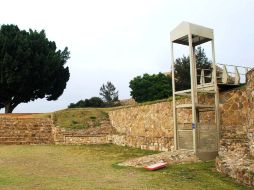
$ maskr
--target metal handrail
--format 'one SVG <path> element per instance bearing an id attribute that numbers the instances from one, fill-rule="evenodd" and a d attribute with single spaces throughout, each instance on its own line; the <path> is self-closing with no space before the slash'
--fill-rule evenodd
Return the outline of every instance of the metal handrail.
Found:
<path id="1" fill-rule="evenodd" d="M 216 77 L 221 79 L 221 82 L 218 83 L 226 84 L 230 84 L 239 85 L 241 80 L 241 77 L 239 76 L 245 76 L 245 83 L 247 82 L 247 78 L 246 76 L 247 72 L 252 68 L 248 67 L 242 66 L 229 65 L 225 64 L 221 64 L 217 63 L 216 65 L 221 65 L 219 66 L 217 66 L 217 72 L 219 72 L 221 76 L 218 77 Z M 200 75 L 196 75 L 200 77 L 200 84 L 204 84 L 205 82 L 204 78 L 211 78 L 210 73 L 207 75 L 205 75 L 204 71 L 209 70 L 209 71 L 213 69 L 207 69 L 197 68 L 197 70 L 201 70 L 201 74 Z M 227 66 L 228 67 L 234 67 L 234 72 L 228 72 Z M 242 72 L 240 73 L 238 68 L 244 68 L 245 70 L 245 72 L 243 74 Z M 223 67 L 221 68 L 220 66 L 221 66 Z M 231 84 L 230 82 L 231 80 Z"/>

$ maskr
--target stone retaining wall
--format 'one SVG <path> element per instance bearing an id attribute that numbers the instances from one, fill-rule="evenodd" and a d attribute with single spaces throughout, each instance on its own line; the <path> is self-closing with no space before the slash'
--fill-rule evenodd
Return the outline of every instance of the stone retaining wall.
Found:
<path id="1" fill-rule="evenodd" d="M 112 138 L 111 135 L 115 133 L 114 129 L 110 124 L 109 120 L 106 120 L 100 123 L 100 127 L 91 127 L 87 129 L 70 129 L 66 128 L 54 127 L 52 129 L 52 133 L 55 145 L 56 144 L 66 144 L 71 145 L 92 144 L 108 144 L 112 142 Z"/>
<path id="2" fill-rule="evenodd" d="M 35 118 L 31 116 L 21 117 L 20 114 L 7 114 L 9 115 L 2 114 L 0 117 L 0 144 L 69 144 L 77 145 L 84 144 L 107 144 L 111 143 L 111 136 L 114 132 L 114 130 L 111 126 L 108 119 L 100 123 L 100 127 L 92 127 L 85 130 L 70 129 L 66 128 L 55 127 L 52 120 L 49 118 Z"/>
<path id="3" fill-rule="evenodd" d="M 53 124 L 51 120 L 52 119 L 44 118 L 24 118 L 6 117 L 0 116 L 0 144 L 51 144 L 53 143 L 52 132 L 52 128 Z"/>
<path id="4" fill-rule="evenodd" d="M 246 88 L 234 91 L 227 94 L 230 100 L 231 104 L 227 104 L 227 109 L 224 109 L 224 115 L 228 118 L 222 118 L 223 123 L 222 130 L 221 146 L 219 151 L 219 155 L 216 160 L 216 166 L 218 171 L 233 178 L 237 181 L 254 187 L 254 121 L 254 69 L 248 73 L 247 77 L 248 81 Z"/>
<path id="5" fill-rule="evenodd" d="M 173 137 L 154 137 L 136 136 L 131 136 L 115 134 L 108 137 L 110 143 L 115 144 L 121 146 L 126 146 L 139 148 L 149 150 L 155 150 L 166 151 L 173 150 Z"/>
<path id="6" fill-rule="evenodd" d="M 109 117 L 112 125 L 116 130 L 119 135 L 112 136 L 112 142 L 119 145 L 135 147 L 144 149 L 159 150 L 170 150 L 173 145 L 173 124 L 171 119 L 172 117 L 172 111 L 171 104 L 166 102 L 159 103 L 150 105 L 138 106 L 128 108 L 120 109 L 113 111 L 109 112 Z"/>
<path id="7" fill-rule="evenodd" d="M 110 134 L 86 134 L 85 131 L 87 130 L 73 130 L 56 127 L 53 127 L 53 135 L 54 143 L 57 144 L 73 145 L 92 144 L 108 144 L 112 142 L 110 140 L 111 138 Z"/>

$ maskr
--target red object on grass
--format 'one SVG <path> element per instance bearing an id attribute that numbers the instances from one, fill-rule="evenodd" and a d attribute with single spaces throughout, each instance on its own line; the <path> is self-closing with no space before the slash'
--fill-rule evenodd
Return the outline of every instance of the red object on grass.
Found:
<path id="1" fill-rule="evenodd" d="M 166 167 L 167 163 L 163 162 L 159 162 L 161 163 L 151 164 L 153 165 L 144 166 L 145 169 L 152 171 L 160 169 Z"/>

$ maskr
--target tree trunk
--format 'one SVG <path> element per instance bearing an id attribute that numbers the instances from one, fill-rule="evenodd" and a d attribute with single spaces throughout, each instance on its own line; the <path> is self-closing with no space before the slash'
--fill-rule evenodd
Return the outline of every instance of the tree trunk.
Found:
<path id="1" fill-rule="evenodd" d="M 13 109 L 11 106 L 11 103 L 9 102 L 5 104 L 5 114 L 10 113 L 12 113 Z"/>

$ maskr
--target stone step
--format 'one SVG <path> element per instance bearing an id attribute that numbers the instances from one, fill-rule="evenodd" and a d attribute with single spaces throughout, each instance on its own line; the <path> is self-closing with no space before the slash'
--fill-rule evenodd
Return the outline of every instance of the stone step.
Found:
<path id="1" fill-rule="evenodd" d="M 48 144 L 53 142 L 52 132 L 52 128 L 53 124 L 52 120 L 48 118 L 16 118 L 4 117 L 0 117 L 0 144 Z"/>
<path id="2" fill-rule="evenodd" d="M 52 140 L 47 138 L 48 139 L 10 139 L 0 140 L 0 144 L 5 144 L 7 142 L 14 142 L 18 143 L 21 142 L 34 143 L 38 144 L 39 143 L 52 142 Z"/>
<path id="3" fill-rule="evenodd" d="M 0 137 L 11 136 L 23 136 L 21 137 L 28 136 L 47 136 L 51 135 L 51 132 L 45 132 L 47 133 L 43 132 L 34 132 L 26 131 L 22 133 L 15 131 L 17 132 L 3 133 L 1 134 L 0 132 Z"/>
<path id="4" fill-rule="evenodd" d="M 0 128 L 11 128 L 15 126 L 16 127 L 24 128 L 27 127 L 36 127 L 34 128 L 42 127 L 46 127 L 44 128 L 49 127 L 53 126 L 51 124 L 49 125 L 39 125 L 31 123 L 29 124 L 15 123 L 17 124 L 13 123 L 9 123 L 11 124 L 6 124 L 0 125 Z"/>
<path id="5" fill-rule="evenodd" d="M 3 136 L 5 137 L 1 136 L 0 139 L 0 140 L 11 139 L 28 139 L 26 138 L 35 139 L 47 139 L 52 136 L 50 135 L 46 136 L 33 136 L 35 137 L 31 136 Z"/>
<path id="6" fill-rule="evenodd" d="M 19 127 L 15 127 L 15 126 L 11 128 L 0 128 L 0 132 L 11 131 L 14 129 L 17 130 L 23 130 L 21 131 L 26 130 L 30 130 L 39 131 L 37 130 L 46 131 L 51 131 L 51 128 L 49 127 L 40 127 L 36 128 L 32 127 L 21 127 L 23 128 Z"/>
<path id="7" fill-rule="evenodd" d="M 10 129 L 6 128 L 7 129 L 0 129 L 0 133 L 8 132 L 13 131 L 22 131 L 23 132 L 28 130 L 31 131 L 42 131 L 49 132 L 52 130 L 49 128 L 37 128 L 39 129 L 33 128 L 22 128 L 14 127 Z"/>
<path id="8" fill-rule="evenodd" d="M 18 141 L 20 142 L 14 141 L 7 141 L 3 142 L 0 142 L 0 144 L 9 145 L 18 145 L 33 144 L 52 144 L 52 141 L 45 141 L 43 142 L 39 141 L 41 142 L 35 141 L 36 142 L 32 141 Z"/>
<path id="9" fill-rule="evenodd" d="M 49 124 L 35 123 L 30 122 L 32 123 L 24 123 L 20 122 L 16 123 L 12 122 L 14 123 L 10 122 L 12 123 L 3 123 L 1 124 L 0 122 L 0 126 L 33 126 L 37 127 L 42 126 L 50 126 L 53 124 Z"/>
<path id="10" fill-rule="evenodd" d="M 45 142 L 52 141 L 52 139 L 48 138 L 33 139 L 22 139 L 24 138 L 19 139 L 11 138 L 13 139 L 9 138 L 5 138 L 7 139 L 2 139 L 1 138 L 0 143 L 9 142 L 9 141 L 14 142 Z"/>

